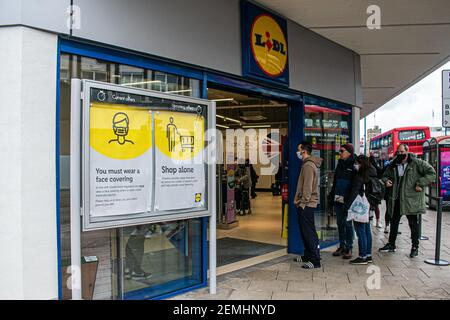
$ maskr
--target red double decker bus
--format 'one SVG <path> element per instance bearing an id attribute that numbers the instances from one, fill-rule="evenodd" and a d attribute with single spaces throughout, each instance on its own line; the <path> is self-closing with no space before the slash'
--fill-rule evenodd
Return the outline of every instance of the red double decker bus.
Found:
<path id="1" fill-rule="evenodd" d="M 423 154 L 423 143 L 430 138 L 430 131 L 429 127 L 423 126 L 412 126 L 410 127 L 394 128 L 371 139 L 369 146 L 370 154 L 382 162 L 393 158 L 395 154 L 398 144 L 407 144 L 410 152 L 421 158 Z"/>

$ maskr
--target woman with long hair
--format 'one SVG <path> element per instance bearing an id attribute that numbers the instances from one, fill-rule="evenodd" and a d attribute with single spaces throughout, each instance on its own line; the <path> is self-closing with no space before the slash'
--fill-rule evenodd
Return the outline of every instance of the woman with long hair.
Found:
<path id="1" fill-rule="evenodd" d="M 355 169 L 357 172 L 354 177 L 352 184 L 352 190 L 346 204 L 347 211 L 348 210 L 358 195 L 363 196 L 368 185 L 370 177 L 377 177 L 376 169 L 371 165 L 368 156 L 361 155 L 357 157 L 355 164 Z M 355 231 L 358 237 L 359 255 L 358 257 L 350 261 L 350 264 L 364 265 L 372 262 L 372 238 L 370 226 L 370 221 L 365 223 L 353 221 Z"/>

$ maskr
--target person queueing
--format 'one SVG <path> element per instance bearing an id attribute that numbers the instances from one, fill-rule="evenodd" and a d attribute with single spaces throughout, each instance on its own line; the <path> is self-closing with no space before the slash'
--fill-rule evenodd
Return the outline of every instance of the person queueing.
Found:
<path id="1" fill-rule="evenodd" d="M 350 194 L 352 181 L 355 174 L 354 165 L 355 161 L 354 148 L 352 144 L 348 143 L 341 146 L 339 152 L 340 158 L 334 173 L 334 179 L 331 191 L 328 196 L 328 211 L 334 210 L 336 214 L 340 246 L 333 254 L 333 256 L 341 256 L 345 259 L 352 259 L 353 240 L 354 234 L 352 221 L 347 221 L 347 211 L 345 207 L 345 204 Z"/>
<path id="2" fill-rule="evenodd" d="M 391 189 L 387 204 L 387 208 L 391 224 L 389 236 L 389 241 L 386 245 L 379 249 L 380 252 L 395 252 L 397 248 L 395 244 L 398 232 L 401 216 L 406 215 L 411 233 L 412 246 L 410 256 L 412 258 L 418 255 L 419 241 L 419 215 L 426 213 L 424 188 L 436 179 L 436 173 L 433 167 L 425 161 L 416 158 L 414 154 L 408 153 L 408 146 L 404 144 L 400 144 L 397 149 L 397 154 L 389 166 L 384 173 L 382 179 L 388 189 Z"/>
<path id="3" fill-rule="evenodd" d="M 377 178 L 377 171 L 371 164 L 368 157 L 361 155 L 357 157 L 354 167 L 356 172 L 356 173 L 353 179 L 351 192 L 346 202 L 346 210 L 347 212 L 358 195 L 363 196 L 369 190 L 369 186 L 370 178 Z M 356 258 L 350 261 L 350 264 L 361 265 L 365 265 L 372 262 L 372 239 L 370 221 L 364 222 L 353 221 L 355 231 L 358 238 L 359 256 Z"/>
<path id="4" fill-rule="evenodd" d="M 294 200 L 297 211 L 298 222 L 301 236 L 304 244 L 304 255 L 300 260 L 305 263 L 301 268 L 310 269 L 321 268 L 320 257 L 319 241 L 315 226 L 314 213 L 318 203 L 318 185 L 317 170 L 322 164 L 323 159 L 311 155 L 312 151 L 312 146 L 309 142 L 305 141 L 298 145 L 297 156 L 303 160 L 302 166 L 298 180 L 297 188 Z"/>
<path id="5" fill-rule="evenodd" d="M 371 165 L 374 169 L 376 171 L 371 170 L 373 175 L 374 171 L 375 173 L 377 178 L 381 179 L 383 170 L 377 163 L 374 156 L 372 154 L 369 158 L 369 161 Z M 376 228 L 381 229 L 382 229 L 382 227 L 380 217 L 380 209 L 379 205 L 381 204 L 381 201 L 377 202 L 379 203 L 374 203 L 370 208 L 374 210 L 376 219 Z"/>

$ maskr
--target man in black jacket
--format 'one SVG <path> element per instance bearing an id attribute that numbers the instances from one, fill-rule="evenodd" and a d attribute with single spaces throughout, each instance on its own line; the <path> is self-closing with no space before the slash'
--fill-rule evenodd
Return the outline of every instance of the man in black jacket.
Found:
<path id="1" fill-rule="evenodd" d="M 340 157 L 334 175 L 334 179 L 332 189 L 328 197 L 328 209 L 332 210 L 333 207 L 336 214 L 340 246 L 333 254 L 333 256 L 343 256 L 344 259 L 350 259 L 352 256 L 353 242 L 354 234 L 352 221 L 347 221 L 347 211 L 345 205 L 350 195 L 352 182 L 355 172 L 354 166 L 355 162 L 354 148 L 352 144 L 348 143 L 341 146 L 339 152 Z"/>

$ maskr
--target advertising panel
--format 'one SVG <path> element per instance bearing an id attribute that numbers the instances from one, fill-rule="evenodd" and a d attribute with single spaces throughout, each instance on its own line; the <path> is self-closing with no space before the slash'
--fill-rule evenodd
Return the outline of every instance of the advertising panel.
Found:
<path id="1" fill-rule="evenodd" d="M 250 2 L 243 1 L 241 10 L 242 12 L 242 39 L 243 61 L 243 75 L 261 80 L 280 83 L 280 84 L 289 85 L 288 47 L 287 32 L 287 24 L 286 20 Z"/>
<path id="2" fill-rule="evenodd" d="M 440 196 L 443 197 L 443 201 L 450 201 L 450 148 L 441 148 L 440 153 L 440 179 L 441 181 Z"/>

